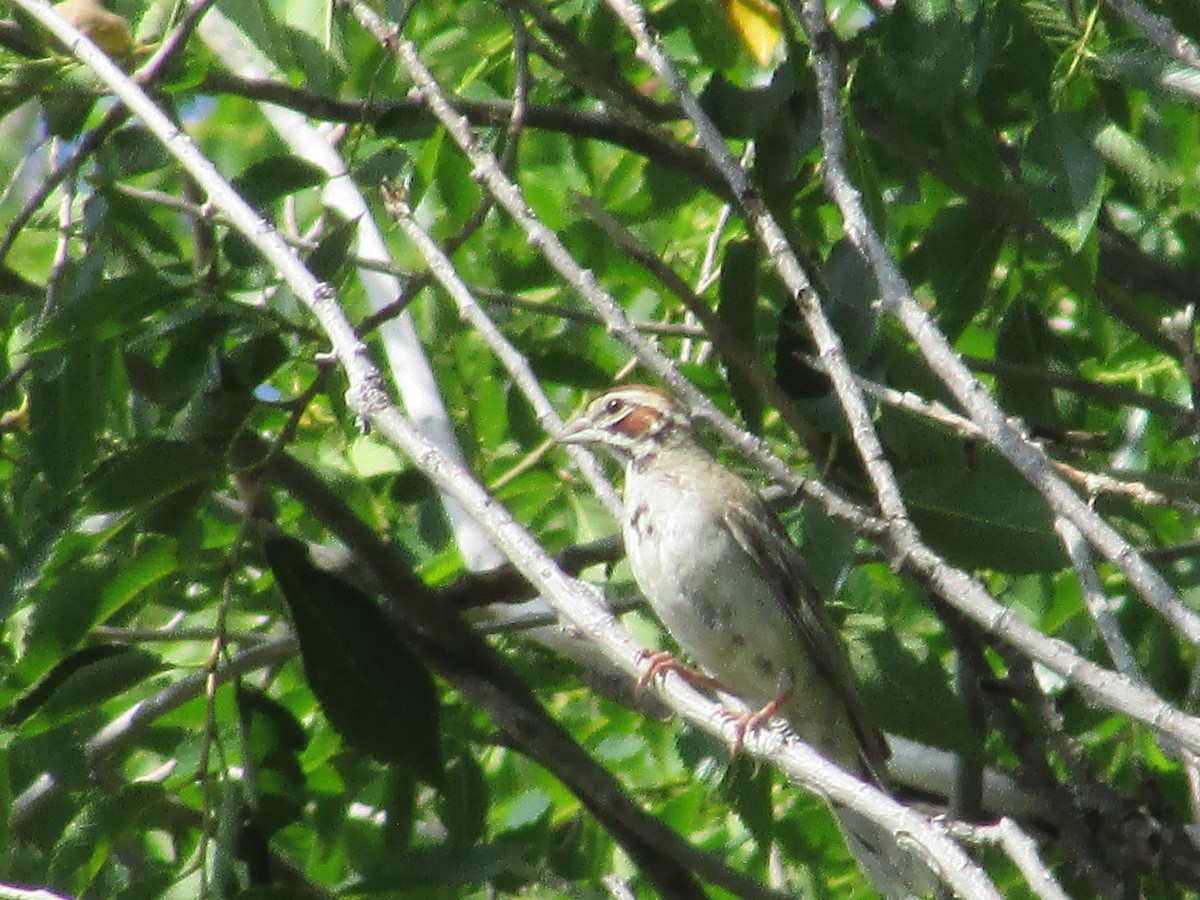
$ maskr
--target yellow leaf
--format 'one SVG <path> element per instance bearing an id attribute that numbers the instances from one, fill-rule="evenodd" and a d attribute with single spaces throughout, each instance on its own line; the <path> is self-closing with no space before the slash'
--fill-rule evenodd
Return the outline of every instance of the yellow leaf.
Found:
<path id="1" fill-rule="evenodd" d="M 771 62 L 782 34 L 782 18 L 779 8 L 770 0 L 721 0 L 729 22 L 747 48 L 761 65 L 765 66 Z"/>

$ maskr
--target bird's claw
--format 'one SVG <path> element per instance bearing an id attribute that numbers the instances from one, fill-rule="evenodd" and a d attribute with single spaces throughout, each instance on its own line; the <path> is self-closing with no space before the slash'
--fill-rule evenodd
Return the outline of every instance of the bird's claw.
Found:
<path id="1" fill-rule="evenodd" d="M 652 680 L 663 677 L 670 672 L 676 672 L 690 684 L 720 690 L 724 690 L 720 682 L 700 670 L 680 662 L 674 654 L 669 651 L 661 651 L 653 652 L 643 649 L 640 658 L 648 664 L 635 685 L 635 693 L 639 695 Z"/>
<path id="2" fill-rule="evenodd" d="M 771 720 L 785 705 L 791 694 L 791 688 L 782 691 L 774 698 L 756 711 L 749 711 L 738 713 L 726 711 L 726 715 L 733 721 L 735 733 L 730 753 L 731 762 L 737 758 L 743 748 L 746 735 L 758 729 Z"/>

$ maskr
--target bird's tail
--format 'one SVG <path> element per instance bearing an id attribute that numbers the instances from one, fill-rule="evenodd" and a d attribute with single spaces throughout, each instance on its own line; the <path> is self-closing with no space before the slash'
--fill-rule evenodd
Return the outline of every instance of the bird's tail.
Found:
<path id="1" fill-rule="evenodd" d="M 834 805 L 833 811 L 852 854 L 877 891 L 888 900 L 902 900 L 931 896 L 937 889 L 939 879 L 919 855 L 904 847 L 895 835 L 882 825 L 852 809 Z"/>

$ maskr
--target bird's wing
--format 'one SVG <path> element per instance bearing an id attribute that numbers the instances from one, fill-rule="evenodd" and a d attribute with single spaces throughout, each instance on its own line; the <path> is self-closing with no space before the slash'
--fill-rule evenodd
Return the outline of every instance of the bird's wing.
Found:
<path id="1" fill-rule="evenodd" d="M 823 675 L 845 707 L 849 721 L 859 741 L 865 770 L 882 783 L 889 751 L 882 733 L 869 721 L 855 688 L 855 679 L 847 658 L 801 555 L 772 511 L 755 495 L 749 506 L 730 505 L 724 516 L 726 525 L 741 547 L 767 575 L 788 612 L 798 638 L 819 672 Z"/>

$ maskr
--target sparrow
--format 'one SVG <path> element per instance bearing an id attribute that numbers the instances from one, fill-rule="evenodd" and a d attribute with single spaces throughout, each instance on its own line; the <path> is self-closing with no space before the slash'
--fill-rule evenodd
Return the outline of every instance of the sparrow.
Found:
<path id="1" fill-rule="evenodd" d="M 849 661 L 801 556 L 774 512 L 747 481 L 718 462 L 697 440 L 691 418 L 683 406 L 668 392 L 648 385 L 625 385 L 605 390 L 560 431 L 559 442 L 603 448 L 625 463 L 622 528 L 625 547 L 634 578 L 659 619 L 697 669 L 682 664 L 669 653 L 652 653 L 640 684 L 667 670 L 675 670 L 693 682 L 741 699 L 745 709 L 735 715 L 738 728 L 735 753 L 745 733 L 780 715 L 799 737 L 830 759 L 880 787 L 885 784 L 888 747 L 883 734 L 871 721 L 860 702 Z M 890 852 L 905 853 L 888 833 L 850 809 L 835 809 L 852 849 L 876 885 L 889 896 L 912 896 L 908 876 L 891 872 L 898 867 Z"/>

